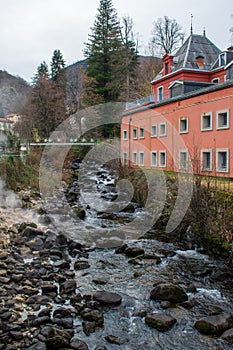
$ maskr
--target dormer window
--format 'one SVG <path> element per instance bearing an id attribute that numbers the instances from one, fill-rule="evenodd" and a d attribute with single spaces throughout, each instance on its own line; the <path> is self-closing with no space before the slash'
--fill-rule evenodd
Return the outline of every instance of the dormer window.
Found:
<path id="1" fill-rule="evenodd" d="M 196 61 L 199 69 L 203 69 L 204 67 L 204 56 L 200 55 L 196 57 Z"/>
<path id="2" fill-rule="evenodd" d="M 220 53 L 219 60 L 219 65 L 220 67 L 225 65 L 226 63 L 226 53 L 222 53 L 221 55 Z"/>

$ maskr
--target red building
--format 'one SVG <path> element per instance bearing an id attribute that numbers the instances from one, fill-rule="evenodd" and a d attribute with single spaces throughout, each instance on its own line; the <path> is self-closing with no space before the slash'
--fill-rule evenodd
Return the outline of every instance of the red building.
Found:
<path id="1" fill-rule="evenodd" d="M 163 68 L 151 83 L 152 89 L 152 94 L 149 98 L 140 100 L 128 104 L 123 116 L 121 129 L 122 151 L 122 158 L 124 163 L 130 163 L 132 167 L 158 168 L 183 172 L 192 172 L 202 174 L 233 177 L 233 124 L 231 120 L 233 116 L 233 53 L 232 48 L 222 52 L 204 35 L 191 35 L 174 56 L 168 55 L 163 56 Z"/>

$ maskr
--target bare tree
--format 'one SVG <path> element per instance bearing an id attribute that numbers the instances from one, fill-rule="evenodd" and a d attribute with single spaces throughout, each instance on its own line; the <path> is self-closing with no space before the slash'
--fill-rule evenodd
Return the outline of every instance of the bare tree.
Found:
<path id="1" fill-rule="evenodd" d="M 153 38 L 152 37 L 152 42 L 156 49 L 157 50 L 165 52 L 166 54 L 170 54 L 183 42 L 185 35 L 185 34 L 182 30 L 181 26 L 179 25 L 175 19 L 170 19 L 169 17 L 165 16 L 163 18 L 159 18 L 154 24 L 154 27 L 152 32 Z"/>

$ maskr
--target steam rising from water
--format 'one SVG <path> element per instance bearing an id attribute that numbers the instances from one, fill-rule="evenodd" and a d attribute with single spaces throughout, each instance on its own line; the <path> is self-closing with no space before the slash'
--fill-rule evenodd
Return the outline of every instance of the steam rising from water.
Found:
<path id="1" fill-rule="evenodd" d="M 0 180 L 0 207 L 2 208 L 9 209 L 13 209 L 21 207 L 21 202 L 20 200 L 12 190 L 8 190 L 5 183 L 1 178 Z"/>

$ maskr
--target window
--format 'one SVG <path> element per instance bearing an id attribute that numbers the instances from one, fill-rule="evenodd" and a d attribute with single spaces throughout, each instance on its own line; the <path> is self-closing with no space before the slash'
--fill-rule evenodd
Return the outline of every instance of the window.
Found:
<path id="1" fill-rule="evenodd" d="M 124 140 L 128 140 L 128 130 L 123 130 L 123 138 Z"/>
<path id="2" fill-rule="evenodd" d="M 137 128 L 134 128 L 133 130 L 133 134 L 132 135 L 133 139 L 137 139 Z"/>
<path id="3" fill-rule="evenodd" d="M 163 87 L 164 86 L 158 88 L 158 101 L 162 101 L 163 99 Z"/>
<path id="4" fill-rule="evenodd" d="M 159 132 L 160 136 L 166 136 L 166 123 L 160 123 L 159 128 Z"/>
<path id="5" fill-rule="evenodd" d="M 157 166 L 157 151 L 152 151 L 151 154 L 151 166 Z"/>
<path id="6" fill-rule="evenodd" d="M 184 118 L 180 118 L 179 123 L 179 132 L 182 133 L 187 133 L 188 131 L 188 118 L 186 117 L 182 117 Z"/>
<path id="7" fill-rule="evenodd" d="M 228 110 L 224 110 L 222 111 L 218 111 L 217 114 L 216 128 L 219 129 L 224 129 L 229 128 L 229 112 Z"/>
<path id="8" fill-rule="evenodd" d="M 204 113 L 201 117 L 201 130 L 204 131 L 212 130 L 212 113 L 210 112 L 208 113 Z"/>
<path id="9" fill-rule="evenodd" d="M 133 152 L 132 155 L 132 161 L 133 165 L 137 165 L 137 152 Z"/>
<path id="10" fill-rule="evenodd" d="M 188 151 L 184 150 L 182 150 L 181 152 L 180 150 L 179 157 L 179 169 L 183 169 L 184 170 L 188 169 Z"/>
<path id="11" fill-rule="evenodd" d="M 124 165 L 128 165 L 128 154 L 129 153 L 125 152 L 123 154 L 123 163 Z"/>
<path id="12" fill-rule="evenodd" d="M 157 137 L 157 125 L 152 125 L 151 128 L 151 137 Z"/>
<path id="13" fill-rule="evenodd" d="M 139 133 L 139 137 L 142 138 L 146 137 L 145 136 L 144 129 L 143 127 L 140 127 Z"/>
<path id="14" fill-rule="evenodd" d="M 140 166 L 144 166 L 144 152 L 140 152 L 139 155 L 139 164 Z"/>
<path id="15" fill-rule="evenodd" d="M 212 171 L 212 150 L 207 149 L 205 150 L 201 150 L 201 171 Z"/>
<path id="16" fill-rule="evenodd" d="M 159 162 L 160 166 L 161 167 L 166 167 L 166 151 L 161 151 L 159 152 L 160 156 L 160 164 Z"/>
<path id="17" fill-rule="evenodd" d="M 229 150 L 227 149 L 217 149 L 216 152 L 216 168 L 217 172 L 228 172 L 229 170 Z"/>
<path id="18" fill-rule="evenodd" d="M 168 74 L 169 72 L 169 65 L 168 61 L 165 65 L 165 74 Z"/>
<path id="19" fill-rule="evenodd" d="M 220 54 L 219 58 L 219 62 L 220 66 L 224 66 L 226 63 L 226 57 L 225 53 L 221 53 L 223 54 Z"/>
<path id="20" fill-rule="evenodd" d="M 219 78 L 214 78 L 216 79 L 212 79 L 212 83 L 217 84 L 219 84 L 220 80 Z"/>

